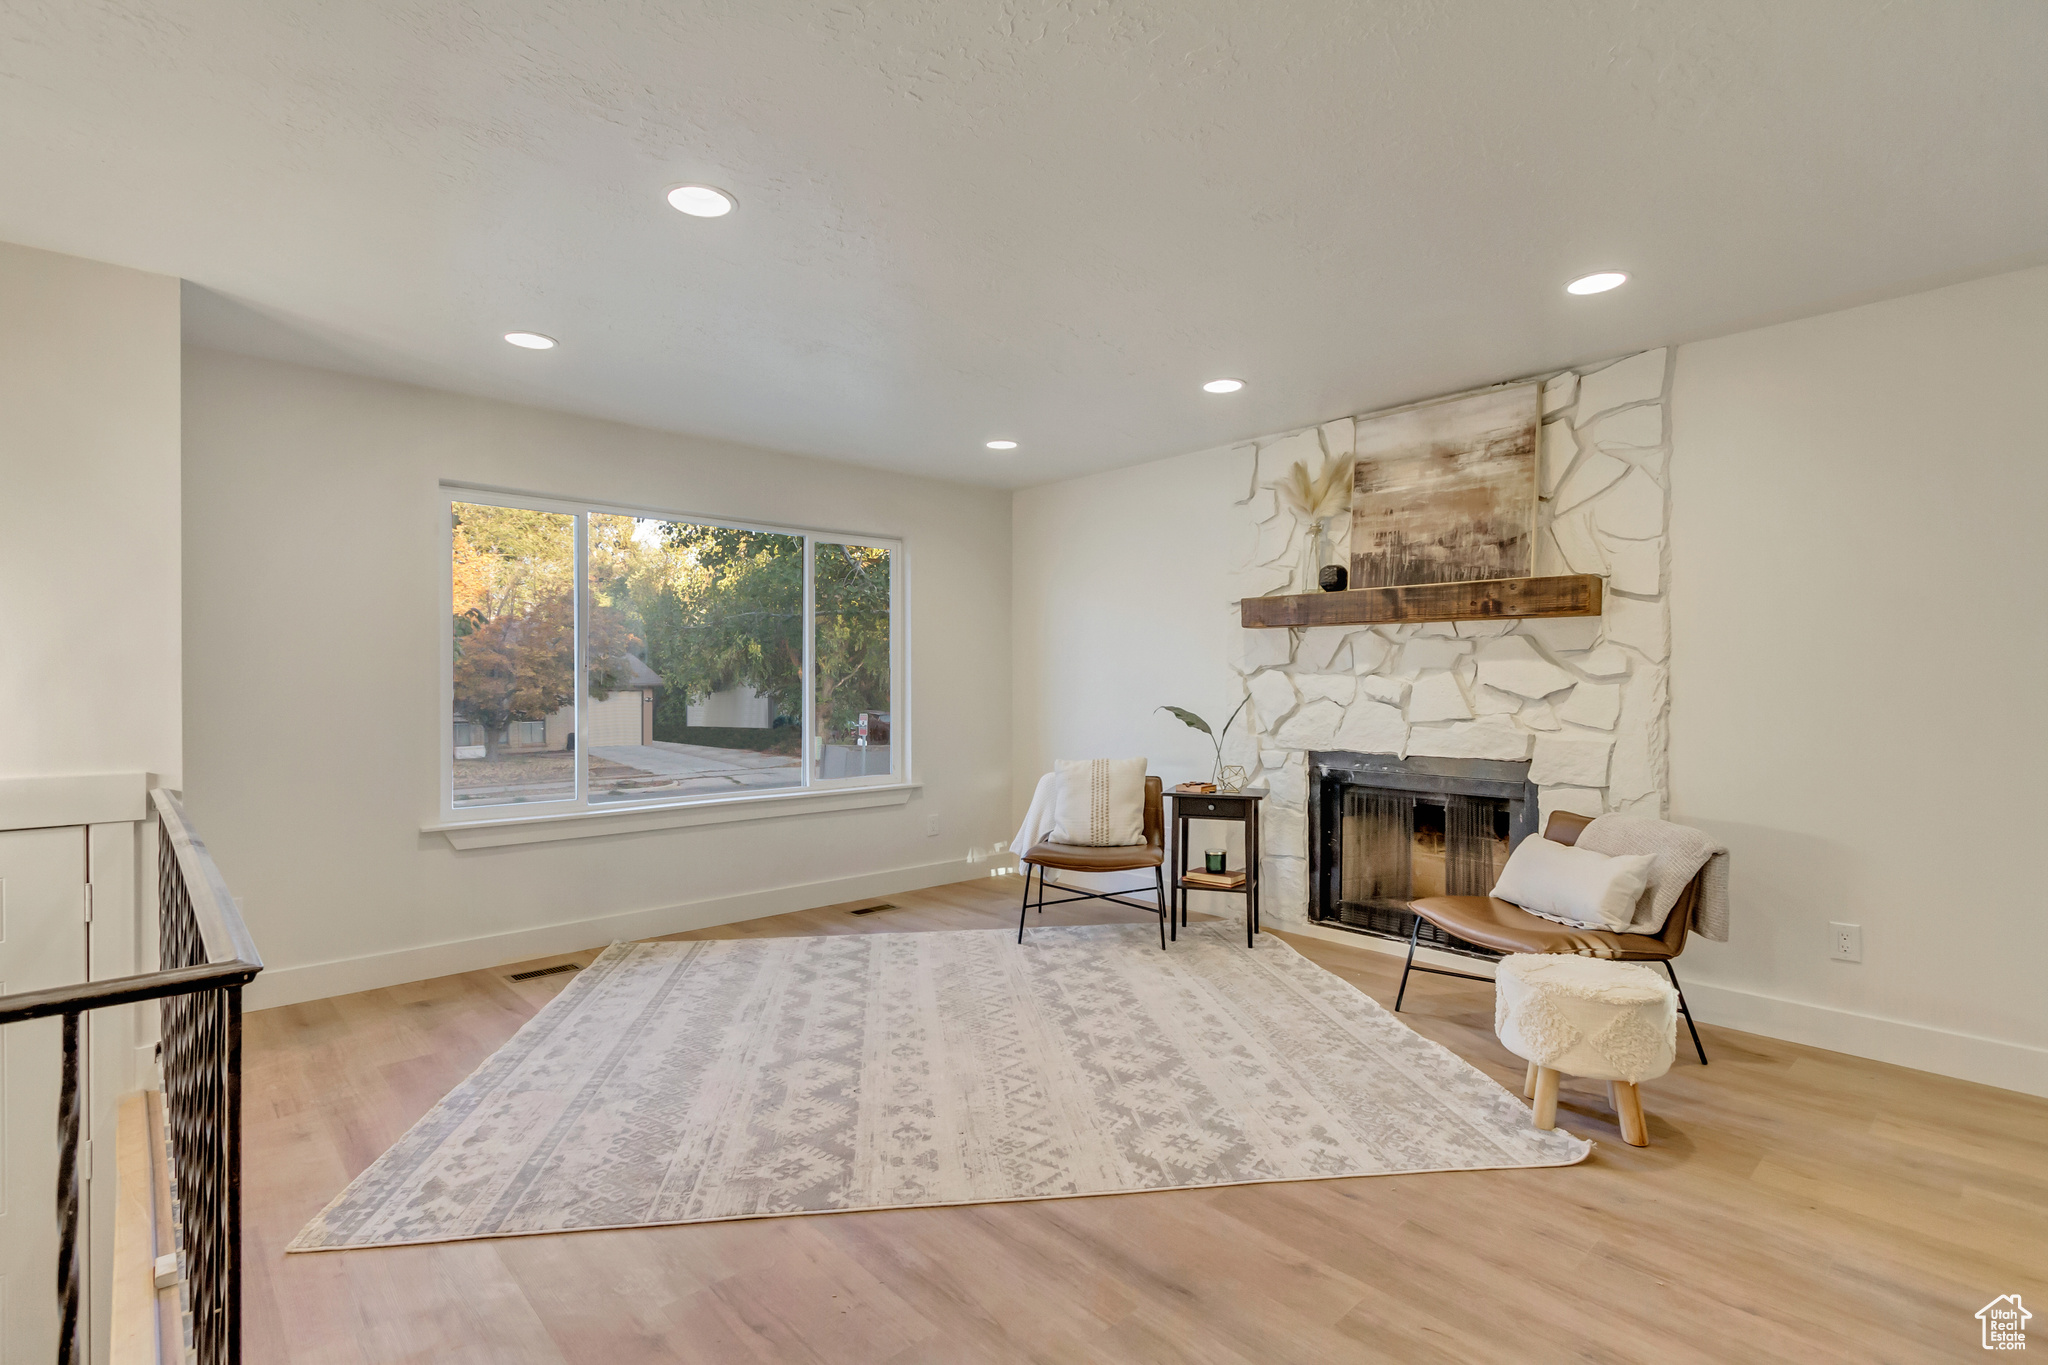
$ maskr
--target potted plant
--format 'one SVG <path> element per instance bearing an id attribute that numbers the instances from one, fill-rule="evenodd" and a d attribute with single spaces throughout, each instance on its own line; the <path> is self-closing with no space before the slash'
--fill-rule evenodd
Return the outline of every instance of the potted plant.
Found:
<path id="1" fill-rule="evenodd" d="M 1170 713 L 1186 725 L 1209 736 L 1215 751 L 1215 784 L 1225 790 L 1235 790 L 1242 786 L 1242 770 L 1234 767 L 1230 771 L 1238 771 L 1239 781 L 1235 784 L 1225 784 L 1224 777 L 1226 770 L 1221 760 L 1221 740 L 1250 699 L 1248 694 L 1226 721 L 1221 731 L 1213 731 L 1208 723 L 1200 716 L 1186 709 L 1169 705 L 1156 708 Z"/>

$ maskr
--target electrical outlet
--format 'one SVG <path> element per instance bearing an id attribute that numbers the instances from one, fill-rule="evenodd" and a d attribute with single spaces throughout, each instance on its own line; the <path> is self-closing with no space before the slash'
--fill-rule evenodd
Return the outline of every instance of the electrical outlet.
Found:
<path id="1" fill-rule="evenodd" d="M 1862 930 L 1860 925 L 1854 924 L 1830 922 L 1831 942 L 1831 959 L 1848 962 L 1861 962 L 1863 958 Z"/>
<path id="2" fill-rule="evenodd" d="M 925 832 L 928 837 L 937 836 L 940 832 L 938 814 L 927 815 L 925 826 Z"/>

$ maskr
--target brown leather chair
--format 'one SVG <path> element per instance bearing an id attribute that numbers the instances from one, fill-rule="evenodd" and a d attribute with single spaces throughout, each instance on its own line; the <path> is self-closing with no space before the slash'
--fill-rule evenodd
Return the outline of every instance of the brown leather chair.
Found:
<path id="1" fill-rule="evenodd" d="M 1167 900 L 1163 877 L 1165 842 L 1162 779 L 1149 775 L 1145 780 L 1143 827 L 1145 843 L 1119 846 L 1085 846 L 1039 840 L 1020 858 L 1025 866 L 1024 904 L 1021 910 L 1018 942 L 1022 944 L 1026 918 L 1034 904 L 1041 913 L 1045 906 L 1092 899 L 1108 900 L 1135 908 L 1154 910 L 1159 916 L 1162 951 L 1167 946 Z M 1045 901 L 1045 872 L 1046 868 L 1093 873 L 1152 870 L 1155 878 L 1156 908 L 1123 899 L 1119 893 L 1090 893 L 1071 895 L 1052 901 Z M 1038 870 L 1039 898 L 1035 903 L 1031 898 L 1031 877 L 1034 867 Z"/>
<path id="2" fill-rule="evenodd" d="M 1662 931 L 1653 936 L 1574 927 L 1536 916 L 1508 902 L 1488 896 L 1448 896 L 1420 898 L 1407 906 L 1417 917 L 1395 1010 L 1400 1011 L 1410 970 L 1484 981 L 1489 978 L 1413 963 L 1421 920 L 1426 920 L 1459 940 L 1501 954 L 1574 954 L 1618 960 L 1662 963 L 1670 976 L 1702 1065 L 1707 1059 L 1671 962 L 1686 943 L 1705 869 L 1683 890 Z M 1592 818 L 1558 810 L 1553 812 L 1541 837 L 1572 846 Z"/>

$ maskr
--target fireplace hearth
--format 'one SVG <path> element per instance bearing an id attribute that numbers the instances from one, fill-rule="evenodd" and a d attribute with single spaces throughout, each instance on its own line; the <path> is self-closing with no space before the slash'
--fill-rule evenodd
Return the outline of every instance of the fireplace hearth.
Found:
<path id="1" fill-rule="evenodd" d="M 1406 942 L 1417 920 L 1405 907 L 1410 900 L 1433 895 L 1487 894 L 1513 846 L 1537 828 L 1538 795 L 1526 761 L 1397 757 L 1336 751 L 1309 753 L 1311 921 L 1329 926 Z M 1459 940 L 1423 920 L 1417 941 L 1449 951 L 1490 958 L 1497 955 Z"/>

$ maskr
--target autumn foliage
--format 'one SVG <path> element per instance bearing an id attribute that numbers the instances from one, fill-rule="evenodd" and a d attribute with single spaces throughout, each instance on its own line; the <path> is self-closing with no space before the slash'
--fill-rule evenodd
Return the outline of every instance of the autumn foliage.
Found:
<path id="1" fill-rule="evenodd" d="M 452 563 L 455 613 L 453 703 L 455 714 L 484 728 L 487 750 L 494 754 L 508 725 L 515 720 L 543 720 L 575 700 L 574 566 L 573 517 L 563 514 L 458 503 Z M 617 680 L 609 663 L 640 643 L 616 610 L 599 605 L 591 623 L 591 694 L 601 700 Z"/>
<path id="2" fill-rule="evenodd" d="M 802 715 L 805 683 L 804 540 L 799 535 L 675 522 L 657 522 L 595 511 L 587 516 L 589 693 L 600 700 L 617 685 L 630 653 L 663 679 L 655 733 L 680 731 L 691 703 L 740 684 L 769 699 L 778 717 Z M 511 721 L 544 719 L 575 700 L 575 517 L 570 514 L 457 502 L 453 538 L 454 702 L 455 715 L 483 726 L 492 755 Z M 816 545 L 812 653 L 820 735 L 844 737 L 860 712 L 889 707 L 891 564 L 887 550 L 822 542 Z"/>

